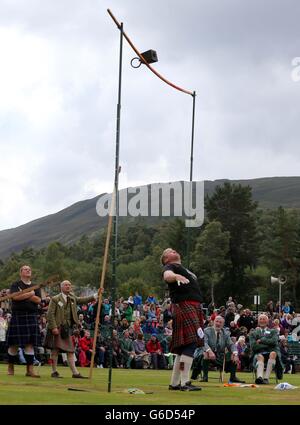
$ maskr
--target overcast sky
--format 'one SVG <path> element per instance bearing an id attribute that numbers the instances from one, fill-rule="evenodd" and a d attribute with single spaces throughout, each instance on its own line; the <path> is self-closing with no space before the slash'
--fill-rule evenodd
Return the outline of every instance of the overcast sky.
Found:
<path id="1" fill-rule="evenodd" d="M 268 176 L 291 176 L 300 174 L 300 83 L 291 78 L 293 58 L 300 57 L 300 2 L 295 0 L 24 0 L 0 0 L 0 197 L 0 229 L 10 228 L 59 210 L 75 202 L 112 190 L 114 173 L 115 139 L 119 47 L 119 32 L 106 10 L 110 8 L 118 20 L 123 22 L 125 31 L 141 52 L 150 49 L 157 50 L 159 62 L 153 66 L 168 79 L 180 86 L 197 93 L 196 104 L 194 179 L 244 179 Z M 192 97 L 172 89 L 157 78 L 144 66 L 136 70 L 130 67 L 130 60 L 136 55 L 124 40 L 120 162 L 122 166 L 120 188 L 161 181 L 189 180 Z"/>

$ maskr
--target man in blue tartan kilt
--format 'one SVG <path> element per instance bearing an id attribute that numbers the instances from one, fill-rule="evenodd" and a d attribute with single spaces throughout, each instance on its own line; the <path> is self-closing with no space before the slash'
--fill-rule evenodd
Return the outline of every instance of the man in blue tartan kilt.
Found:
<path id="1" fill-rule="evenodd" d="M 8 375 L 14 375 L 14 365 L 18 360 L 18 347 L 24 348 L 24 355 L 27 365 L 27 369 L 26 376 L 36 378 L 40 377 L 34 371 L 33 367 L 34 357 L 34 347 L 41 346 L 41 338 L 38 320 L 38 305 L 41 301 L 40 289 L 33 290 L 25 293 L 19 294 L 19 292 L 32 286 L 31 279 L 31 268 L 27 265 L 23 265 L 20 269 L 20 280 L 12 284 L 10 289 L 10 293 L 15 294 L 12 299 L 12 315 L 7 334 L 8 352 Z"/>
<path id="2" fill-rule="evenodd" d="M 173 330 L 172 338 L 170 346 L 170 352 L 176 355 L 169 390 L 197 391 L 202 389 L 191 384 L 189 377 L 195 351 L 200 342 L 200 338 L 203 338 L 203 316 L 201 304 L 202 300 L 202 296 L 196 276 L 190 271 L 181 265 L 181 255 L 171 248 L 167 248 L 163 253 L 161 259 L 163 266 L 163 279 L 168 285 L 172 306 Z"/>

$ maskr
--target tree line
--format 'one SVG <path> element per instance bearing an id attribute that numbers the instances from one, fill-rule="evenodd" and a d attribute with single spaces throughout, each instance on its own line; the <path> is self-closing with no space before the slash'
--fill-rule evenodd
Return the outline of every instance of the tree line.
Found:
<path id="1" fill-rule="evenodd" d="M 299 305 L 300 291 L 299 273 L 300 269 L 300 212 L 295 209 L 261 209 L 252 197 L 251 187 L 227 182 L 216 188 L 213 194 L 205 198 L 205 220 L 203 226 L 190 230 L 190 261 L 189 268 L 197 275 L 203 291 L 205 304 L 212 301 L 221 306 L 230 295 L 244 305 L 250 306 L 253 302 L 253 295 L 259 294 L 263 303 L 271 299 L 276 302 L 278 298 L 278 286 L 270 284 L 270 276 L 282 274 L 287 276 L 287 282 L 282 288 L 282 299 L 292 301 L 294 305 Z M 155 223 L 151 223 L 144 218 L 136 218 L 120 225 L 119 230 L 116 285 L 117 295 L 127 297 L 137 291 L 146 298 L 151 292 L 162 298 L 166 291 L 166 286 L 162 281 L 160 259 L 162 251 L 168 247 L 172 247 L 182 254 L 182 261 L 185 266 L 188 241 L 188 233 L 182 218 L 162 219 Z M 58 275 L 59 279 L 70 279 L 78 292 L 89 288 L 93 290 L 99 286 L 105 245 L 106 231 L 102 230 L 91 237 L 84 236 L 72 245 L 64 245 L 56 241 L 41 249 L 27 247 L 19 253 L 12 253 L 9 258 L 0 261 L 0 288 L 8 288 L 13 281 L 17 279 L 20 265 L 27 263 L 32 266 L 35 283 L 43 281 L 52 275 Z M 112 285 L 111 262 L 110 260 L 105 282 L 106 294 L 110 294 Z"/>

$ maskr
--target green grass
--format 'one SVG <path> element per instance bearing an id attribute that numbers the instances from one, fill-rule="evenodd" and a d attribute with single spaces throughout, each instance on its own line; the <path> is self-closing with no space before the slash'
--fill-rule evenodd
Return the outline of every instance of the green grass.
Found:
<path id="1" fill-rule="evenodd" d="M 283 381 L 299 387 L 295 390 L 285 391 L 274 390 L 275 384 L 274 379 L 271 385 L 255 388 L 224 387 L 217 379 L 211 379 L 219 375 L 215 372 L 209 372 L 210 382 L 198 384 L 202 387 L 202 392 L 193 392 L 169 391 L 168 387 L 171 371 L 139 370 L 125 370 L 113 369 L 112 389 L 111 393 L 107 393 L 108 369 L 94 369 L 92 381 L 72 379 L 70 369 L 62 366 L 59 370 L 64 379 L 50 379 L 50 366 L 41 366 L 39 372 L 42 378 L 38 379 L 25 377 L 25 366 L 16 366 L 15 376 L 6 376 L 6 365 L 0 365 L 0 404 L 5 405 L 68 405 L 73 404 L 88 405 L 92 404 L 107 405 L 149 405 L 153 404 L 160 405 L 210 405 L 245 405 L 250 404 L 273 405 L 280 404 L 293 405 L 300 405 L 300 375 L 284 375 Z M 239 377 L 243 379 L 248 383 L 252 383 L 252 374 L 246 373 L 239 373 Z M 147 394 L 131 394 L 127 393 L 127 388 L 137 388 L 142 390 Z M 80 369 L 81 373 L 88 377 L 89 369 Z M 71 391 L 70 388 L 85 391 Z"/>

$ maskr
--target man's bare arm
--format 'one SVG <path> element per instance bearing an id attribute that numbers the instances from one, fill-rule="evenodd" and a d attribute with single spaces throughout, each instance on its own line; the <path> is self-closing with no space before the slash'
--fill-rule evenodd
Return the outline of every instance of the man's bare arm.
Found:
<path id="1" fill-rule="evenodd" d="M 19 295 L 17 291 L 12 297 L 13 300 L 16 301 L 20 301 L 29 299 L 34 296 L 35 296 L 35 292 L 34 291 L 31 291 L 29 292 L 24 293 L 20 294 Z"/>
<path id="2" fill-rule="evenodd" d="M 166 282 L 170 283 L 177 282 L 185 284 L 189 283 L 189 280 L 183 276 L 179 274 L 175 274 L 173 271 L 169 270 L 168 270 L 164 272 L 163 277 Z"/>
<path id="3" fill-rule="evenodd" d="M 41 298 L 35 295 L 34 295 L 28 300 L 36 304 L 40 304 L 41 302 Z"/>

